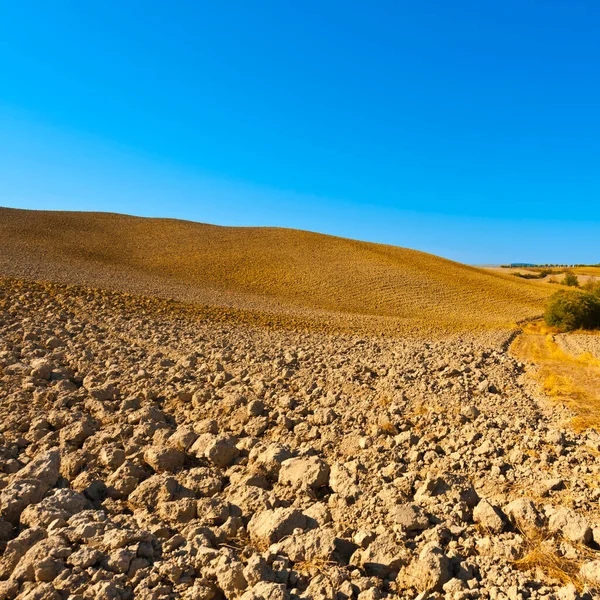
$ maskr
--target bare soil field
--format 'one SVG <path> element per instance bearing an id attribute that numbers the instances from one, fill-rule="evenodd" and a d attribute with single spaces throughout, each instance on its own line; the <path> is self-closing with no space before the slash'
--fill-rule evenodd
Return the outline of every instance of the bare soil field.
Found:
<path id="1" fill-rule="evenodd" d="M 562 283 L 565 277 L 567 271 L 576 274 L 581 285 L 591 282 L 597 282 L 600 278 L 600 267 L 575 267 L 566 269 L 558 268 L 552 270 L 560 271 L 558 273 L 546 275 L 542 278 L 533 280 L 545 283 Z M 484 269 L 490 272 L 511 275 L 514 277 L 518 274 L 532 275 L 536 276 L 540 274 L 540 269 L 523 268 L 484 267 Z"/>
<path id="2" fill-rule="evenodd" d="M 546 298 L 553 290 L 543 284 L 470 267 L 417 251 L 293 230 L 269 228 L 229 228 L 165 219 L 146 219 L 113 214 L 27 211 L 0 208 L 0 274 L 33 279 L 74 283 L 178 299 L 201 305 L 251 311 L 295 318 L 304 317 L 307 322 L 349 330 L 376 331 L 391 334 L 426 336 L 463 331 L 513 327 L 516 322 L 540 315 Z"/>
<path id="3" fill-rule="evenodd" d="M 600 335 L 596 334 L 594 335 L 573 333 L 575 334 L 564 334 L 555 336 L 556 342 L 562 349 L 571 354 L 575 355 L 588 354 L 599 360 L 600 360 Z"/>
<path id="4" fill-rule="evenodd" d="M 600 580 L 600 435 L 591 429 L 577 435 L 568 425 L 572 412 L 539 399 L 521 363 L 507 352 L 513 332 L 464 332 L 443 340 L 330 334 L 223 320 L 166 299 L 0 277 L 0 598 L 43 599 L 368 600 L 394 598 L 445 600 L 567 600 L 597 597 Z"/>

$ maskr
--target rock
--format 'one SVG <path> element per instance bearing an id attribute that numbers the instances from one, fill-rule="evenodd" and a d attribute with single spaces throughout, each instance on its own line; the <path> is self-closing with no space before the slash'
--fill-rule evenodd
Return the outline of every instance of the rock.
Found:
<path id="1" fill-rule="evenodd" d="M 249 485 L 234 485 L 227 488 L 227 500 L 232 504 L 240 508 L 243 515 L 249 517 L 256 512 L 273 508 L 272 494 L 264 489 Z"/>
<path id="2" fill-rule="evenodd" d="M 383 534 L 376 537 L 365 550 L 357 550 L 351 557 L 351 564 L 364 568 L 368 575 L 378 577 L 383 579 L 388 577 L 393 573 L 397 573 L 403 565 L 405 565 L 410 557 L 410 552 L 404 547 L 398 544 L 392 536 L 387 534 Z"/>
<path id="3" fill-rule="evenodd" d="M 550 444 L 561 446 L 565 444 L 565 438 L 564 434 L 560 431 L 555 429 L 551 429 L 547 434 L 546 439 L 547 443 Z"/>
<path id="4" fill-rule="evenodd" d="M 61 597 L 57 591 L 51 583 L 40 583 L 36 585 L 28 588 L 18 595 L 18 600 L 61 600 Z"/>
<path id="5" fill-rule="evenodd" d="M 59 434 L 61 445 L 69 448 L 79 448 L 82 446 L 86 439 L 93 435 L 96 429 L 94 424 L 89 417 L 85 417 L 66 426 L 61 429 Z"/>
<path id="6" fill-rule="evenodd" d="M 493 533 L 501 533 L 505 526 L 505 521 L 504 516 L 500 510 L 492 505 L 487 500 L 482 499 L 473 510 L 473 521 Z"/>
<path id="7" fill-rule="evenodd" d="M 247 412 L 249 417 L 257 417 L 262 415 L 265 410 L 265 403 L 261 400 L 253 400 L 248 404 L 247 408 Z"/>
<path id="8" fill-rule="evenodd" d="M 185 454 L 181 451 L 175 448 L 151 446 L 144 453 L 144 461 L 158 473 L 173 473 L 178 471 L 182 468 L 185 461 Z"/>
<path id="9" fill-rule="evenodd" d="M 108 447 L 105 447 L 100 450 L 99 460 L 103 465 L 112 470 L 118 469 L 125 461 L 126 455 L 123 449 L 112 446 Z"/>
<path id="10" fill-rule="evenodd" d="M 548 523 L 548 527 L 551 532 L 555 533 L 560 531 L 567 540 L 578 543 L 589 544 L 592 540 L 592 531 L 585 518 L 578 514 L 574 511 L 566 507 L 559 507 L 550 517 Z"/>
<path id="11" fill-rule="evenodd" d="M 189 498 L 182 498 L 182 499 L 158 503 L 158 515 L 163 520 L 174 525 L 184 524 L 187 523 L 196 517 L 197 511 L 197 504 L 196 500 Z"/>
<path id="12" fill-rule="evenodd" d="M 17 473 L 17 477 L 22 480 L 27 479 L 35 479 L 42 483 L 46 490 L 54 486 L 58 480 L 60 473 L 60 454 L 58 450 L 50 450 L 36 457 L 27 465 Z"/>
<path id="13" fill-rule="evenodd" d="M 160 502 L 167 502 L 173 500 L 179 488 L 179 485 L 176 479 L 166 474 L 157 474 L 144 481 L 130 494 L 128 499 L 130 504 L 135 508 L 144 508 L 149 511 L 153 511 Z"/>
<path id="14" fill-rule="evenodd" d="M 222 468 L 228 467 L 235 459 L 240 454 L 233 437 L 224 435 L 216 435 L 209 433 L 205 433 L 200 435 L 191 447 L 189 452 L 198 457 L 205 457 L 216 466 Z"/>
<path id="15" fill-rule="evenodd" d="M 273 443 L 266 446 L 260 444 L 255 446 L 249 453 L 249 463 L 253 465 L 259 472 L 264 474 L 270 481 L 277 481 L 281 466 L 283 462 L 291 458 L 292 454 L 289 448 L 277 443 Z"/>
<path id="16" fill-rule="evenodd" d="M 469 420 L 475 420 L 481 413 L 474 405 L 469 405 L 462 408 L 460 412 L 463 416 Z M 488 387 L 487 382 L 484 382 L 485 386 L 481 385 L 486 389 L 483 391 L 487 391 Z"/>
<path id="17" fill-rule="evenodd" d="M 9 580 L 7 581 L 0 581 L 0 597 L 4 600 L 10 600 L 15 599 L 19 591 L 19 583 L 13 580 Z M 57 593 L 55 598 L 59 598 Z M 21 594 L 21 598 L 24 596 Z"/>
<path id="18" fill-rule="evenodd" d="M 64 560 L 69 557 L 72 552 L 66 540 L 60 536 L 51 536 L 36 543 L 28 550 L 18 564 L 12 574 L 12 578 L 19 581 L 36 581 L 52 582 L 65 567 Z"/>
<path id="19" fill-rule="evenodd" d="M 261 582 L 271 582 L 275 580 L 275 574 L 263 556 L 259 554 L 253 554 L 248 560 L 243 572 L 245 578 L 250 588 Z"/>
<path id="20" fill-rule="evenodd" d="M 215 476 L 214 471 L 207 468 L 199 467 L 186 470 L 184 484 L 186 488 L 194 492 L 197 497 L 210 497 L 220 492 L 222 488 L 222 478 Z"/>
<path id="21" fill-rule="evenodd" d="M 270 547 L 270 551 L 276 554 L 285 554 L 292 562 L 331 561 L 336 550 L 336 534 L 330 529 L 322 528 L 307 531 L 298 535 L 293 535 Z"/>
<path id="22" fill-rule="evenodd" d="M 35 378 L 47 380 L 51 379 L 53 369 L 53 365 L 49 361 L 45 359 L 35 359 L 31 361 L 31 376 Z"/>
<path id="23" fill-rule="evenodd" d="M 443 592 L 443 585 L 451 579 L 452 575 L 451 565 L 450 561 L 440 548 L 426 546 L 419 555 L 418 559 L 414 560 L 406 567 L 401 570 L 396 579 L 397 586 L 403 590 L 412 588 L 424 592 Z"/>
<path id="24" fill-rule="evenodd" d="M 287 459 L 283 462 L 279 474 L 279 483 L 296 487 L 302 486 L 313 489 L 317 489 L 326 485 L 329 478 L 329 466 L 322 460 L 314 456 Z"/>
<path id="25" fill-rule="evenodd" d="M 477 391 L 480 393 L 486 393 L 491 390 L 490 389 L 490 384 L 488 380 L 484 380 L 477 385 Z"/>
<path id="26" fill-rule="evenodd" d="M 353 542 L 358 546 L 363 549 L 368 547 L 369 545 L 376 537 L 375 533 L 369 531 L 363 530 L 359 530 L 354 534 L 353 538 Z"/>
<path id="27" fill-rule="evenodd" d="M 124 574 L 128 572 L 132 561 L 135 556 L 135 553 L 129 550 L 121 548 L 110 553 L 106 562 L 107 568 L 114 573 L 122 573 Z"/>
<path id="28" fill-rule="evenodd" d="M 222 554 L 217 561 L 213 571 L 216 578 L 218 586 L 224 593 L 227 598 L 239 597 L 247 587 L 247 582 L 244 576 L 244 566 L 242 562 Z"/>
<path id="29" fill-rule="evenodd" d="M 143 477 L 147 476 L 147 472 L 129 461 L 125 461 L 119 468 L 107 478 L 106 482 L 108 495 L 112 498 L 119 499 L 128 497 L 137 487 L 140 481 Z"/>
<path id="30" fill-rule="evenodd" d="M 346 466 L 335 462 L 331 467 L 329 479 L 329 484 L 332 490 L 343 498 L 357 498 L 360 494 L 360 489 L 357 484 L 357 479 Z"/>
<path id="31" fill-rule="evenodd" d="M 223 525 L 231 515 L 232 511 L 231 505 L 218 497 L 213 498 L 202 498 L 197 501 L 197 514 L 198 518 L 203 524 L 212 525 Z"/>
<path id="32" fill-rule="evenodd" d="M 390 512 L 390 518 L 392 518 L 395 523 L 407 532 L 413 532 L 423 530 L 429 527 L 429 520 L 418 505 L 410 504 L 404 504 L 394 508 Z"/>
<path id="33" fill-rule="evenodd" d="M 278 509 L 263 511 L 254 515 L 248 524 L 248 532 L 251 538 L 257 543 L 267 546 L 277 542 L 283 538 L 292 534 L 295 529 L 304 529 L 307 524 L 305 515 L 297 509 L 289 508 L 278 508 Z"/>
<path id="34" fill-rule="evenodd" d="M 513 501 L 505 506 L 503 511 L 506 515 L 511 523 L 518 529 L 524 532 L 534 531 L 539 529 L 543 524 L 542 519 L 537 509 L 531 500 L 523 498 Z"/>
<path id="35" fill-rule="evenodd" d="M 584 563 L 581 567 L 579 573 L 581 578 L 585 581 L 592 585 L 600 585 L 600 560 L 595 560 Z"/>
<path id="36" fill-rule="evenodd" d="M 285 585 L 281 584 L 263 581 L 257 583 L 250 589 L 246 591 L 240 598 L 240 600 L 288 600 L 289 596 Z"/>
<path id="37" fill-rule="evenodd" d="M 357 600 L 379 600 L 383 597 L 379 589 L 372 587 L 372 588 L 362 591 L 357 595 Z"/>
<path id="38" fill-rule="evenodd" d="M 58 489 L 51 495 L 43 499 L 40 503 L 30 505 L 25 509 L 21 515 L 21 523 L 30 527 L 48 527 L 51 523 L 57 519 L 67 520 L 73 515 L 90 507 L 88 500 L 81 494 L 69 489 Z"/>
<path id="39" fill-rule="evenodd" d="M 0 517 L 13 525 L 17 524 L 21 514 L 29 505 L 40 502 L 49 487 L 38 479 L 26 479 L 24 480 L 18 480 L 8 485 L 5 489 L 0 492 Z"/>
<path id="40" fill-rule="evenodd" d="M 17 538 L 8 542 L 2 556 L 0 563 L 0 579 L 6 579 L 10 576 L 20 560 L 31 547 L 46 537 L 46 533 L 43 529 L 34 527 L 23 531 Z"/>
<path id="41" fill-rule="evenodd" d="M 95 565 L 101 561 L 104 557 L 104 554 L 99 550 L 85 546 L 82 546 L 81 548 L 69 556 L 67 560 L 68 564 L 82 569 L 86 569 Z"/>
<path id="42" fill-rule="evenodd" d="M 168 441 L 170 445 L 183 452 L 186 452 L 191 447 L 198 437 L 198 435 L 192 428 L 181 426 L 170 436 Z"/>
<path id="43" fill-rule="evenodd" d="M 564 586 L 557 590 L 556 594 L 557 600 L 579 600 L 580 597 L 574 584 L 571 583 Z"/>

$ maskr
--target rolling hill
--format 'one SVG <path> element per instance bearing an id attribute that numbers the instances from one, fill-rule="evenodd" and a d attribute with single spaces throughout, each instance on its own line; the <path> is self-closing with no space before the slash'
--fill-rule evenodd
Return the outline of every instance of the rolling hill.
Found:
<path id="1" fill-rule="evenodd" d="M 330 320 L 345 324 L 360 323 L 406 333 L 429 329 L 442 330 L 504 328 L 514 322 L 540 314 L 549 286 L 460 264 L 418 251 L 290 229 L 272 228 L 224 227 L 170 219 L 153 219 L 106 213 L 34 211 L 0 208 L 0 275 L 87 285 L 161 296 L 204 305 Z"/>

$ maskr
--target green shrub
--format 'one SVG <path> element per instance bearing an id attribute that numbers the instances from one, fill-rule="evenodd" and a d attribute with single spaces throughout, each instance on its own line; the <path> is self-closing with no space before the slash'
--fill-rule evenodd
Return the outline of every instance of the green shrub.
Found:
<path id="1" fill-rule="evenodd" d="M 579 282 L 578 278 L 575 274 L 571 272 L 567 272 L 563 280 L 563 284 L 567 286 L 574 287 L 579 287 Z"/>
<path id="2" fill-rule="evenodd" d="M 593 329 L 600 328 L 600 297 L 586 292 L 571 291 L 561 290 L 549 298 L 545 313 L 545 320 L 548 325 L 560 328 L 565 331 L 570 331 L 578 329 Z"/>
<path id="3" fill-rule="evenodd" d="M 600 296 L 600 282 L 593 279 L 585 283 L 581 288 L 588 292 L 597 296 Z"/>

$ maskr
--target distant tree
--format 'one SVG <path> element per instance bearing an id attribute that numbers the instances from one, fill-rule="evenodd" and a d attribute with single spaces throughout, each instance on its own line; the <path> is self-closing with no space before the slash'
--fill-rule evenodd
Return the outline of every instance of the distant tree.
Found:
<path id="1" fill-rule="evenodd" d="M 567 272 L 564 277 L 563 284 L 570 287 L 579 287 L 579 280 L 577 276 L 573 273 L 571 272 Z"/>

